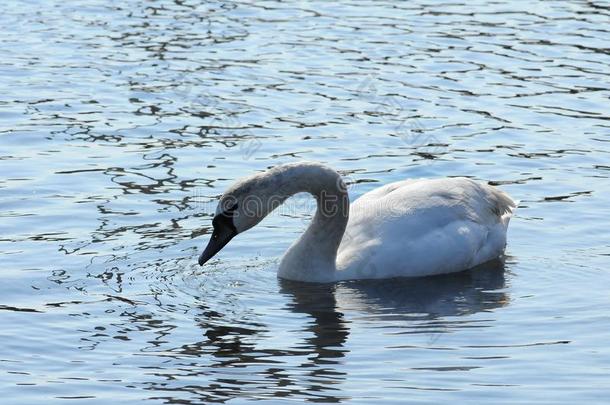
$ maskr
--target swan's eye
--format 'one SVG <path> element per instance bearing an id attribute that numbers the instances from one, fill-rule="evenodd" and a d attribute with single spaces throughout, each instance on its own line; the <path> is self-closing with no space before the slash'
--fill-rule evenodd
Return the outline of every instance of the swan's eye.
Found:
<path id="1" fill-rule="evenodd" d="M 226 211 L 228 215 L 233 215 L 234 211 L 237 210 L 238 206 L 237 202 L 230 207 L 229 208 L 228 207 Z"/>
<path id="2" fill-rule="evenodd" d="M 213 232 L 212 238 L 215 239 L 219 238 L 219 233 L 222 234 L 225 229 L 230 230 L 236 234 L 238 234 L 233 221 L 234 212 L 237 207 L 236 203 L 229 211 L 224 211 L 217 215 L 213 218 L 212 223 L 215 232 Z"/>
<path id="3" fill-rule="evenodd" d="M 233 213 L 238 207 L 238 203 L 233 199 L 225 200 L 222 204 L 222 212 L 224 215 L 231 216 Z"/>

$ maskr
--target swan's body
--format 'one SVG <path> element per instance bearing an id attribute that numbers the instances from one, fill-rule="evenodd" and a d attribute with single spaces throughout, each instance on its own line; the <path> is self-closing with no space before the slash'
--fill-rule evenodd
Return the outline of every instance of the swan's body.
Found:
<path id="1" fill-rule="evenodd" d="M 503 253 L 506 243 L 506 233 L 513 202 L 504 194 L 493 188 L 466 178 L 405 181 L 393 183 L 372 191 L 357 199 L 352 206 L 346 232 L 350 237 L 338 248 L 337 267 L 342 278 L 382 278 L 402 276 L 424 276 L 454 272 L 468 269 L 498 257 Z M 369 215 L 373 211 L 378 215 Z"/>
<path id="2" fill-rule="evenodd" d="M 214 231 L 210 243 L 199 259 L 201 265 L 216 253 L 235 235 L 252 227 L 290 196 L 299 192 L 309 192 L 316 197 L 318 207 L 311 224 L 304 234 L 288 249 L 280 264 L 278 275 L 283 278 L 311 282 L 331 282 L 341 280 L 425 276 L 465 270 L 501 256 L 505 248 L 507 227 L 515 205 L 510 197 L 497 189 L 466 178 L 454 178 L 430 180 L 407 180 L 389 184 L 364 194 L 350 206 L 346 189 L 339 174 L 332 169 L 316 163 L 304 162 L 280 166 L 240 181 L 230 188 L 221 199 L 214 222 Z"/>

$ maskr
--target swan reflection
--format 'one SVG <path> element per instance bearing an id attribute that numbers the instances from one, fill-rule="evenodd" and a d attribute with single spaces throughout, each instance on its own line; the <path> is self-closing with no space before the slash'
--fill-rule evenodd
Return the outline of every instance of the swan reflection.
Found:
<path id="1" fill-rule="evenodd" d="M 234 305 L 225 313 L 213 305 L 216 299 L 207 294 L 201 299 L 208 299 L 208 305 L 199 305 L 195 317 L 202 332 L 202 340 L 166 351 L 166 359 L 173 358 L 173 366 L 165 365 L 167 381 L 146 383 L 149 390 L 158 392 L 165 399 L 179 399 L 185 403 L 226 401 L 237 398 L 266 399 L 292 398 L 313 402 L 343 402 L 349 400 L 342 387 L 350 382 L 350 371 L 354 365 L 350 351 L 350 334 L 363 328 L 383 328 L 406 336 L 395 338 L 407 345 L 414 345 L 414 334 L 427 334 L 427 347 L 432 347 L 443 333 L 457 332 L 461 328 L 472 327 L 469 315 L 501 308 L 510 302 L 504 289 L 506 284 L 504 263 L 496 261 L 462 273 L 418 279 L 398 279 L 345 282 L 334 284 L 311 284 L 278 279 L 280 298 L 286 305 L 277 305 L 280 300 L 260 298 L 260 283 L 248 292 L 242 291 L 244 297 L 250 293 L 260 301 L 241 315 L 236 314 Z M 275 293 L 271 287 L 269 293 Z"/>
<path id="2" fill-rule="evenodd" d="M 429 337 L 428 344 L 433 345 L 441 333 L 448 333 L 466 325 L 466 321 L 456 321 L 456 318 L 501 308 L 509 303 L 509 295 L 503 291 L 506 285 L 504 261 L 496 260 L 465 272 L 425 278 L 409 278 L 344 282 L 332 285 L 302 283 L 280 279 L 280 292 L 291 299 L 286 308 L 292 312 L 308 315 L 312 320 L 300 330 L 309 336 L 300 347 L 316 355 L 308 357 L 308 362 L 300 367 L 312 367 L 324 365 L 326 374 L 335 378 L 325 381 L 328 388 L 347 377 L 341 370 L 340 363 L 349 361 L 349 351 L 346 344 L 349 338 L 351 324 L 366 321 L 376 327 L 390 326 L 394 329 L 403 329 L 405 334 L 427 333 Z M 405 343 L 409 342 L 409 338 L 405 336 Z M 337 365 L 337 369 L 331 369 L 332 365 Z M 334 397 L 338 402 L 342 398 Z"/>

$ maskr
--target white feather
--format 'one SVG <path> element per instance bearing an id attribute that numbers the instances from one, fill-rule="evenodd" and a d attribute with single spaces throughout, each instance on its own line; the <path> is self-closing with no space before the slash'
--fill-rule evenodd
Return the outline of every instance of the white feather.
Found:
<path id="1" fill-rule="evenodd" d="M 393 183 L 367 193 L 353 203 L 350 210 L 350 216 L 344 237 L 339 248 L 337 260 L 337 279 L 380 278 L 403 276 L 423 276 L 455 272 L 473 267 L 502 255 L 506 244 L 506 233 L 509 219 L 515 206 L 513 200 L 504 193 L 492 187 L 464 178 L 430 180 L 410 180 Z"/>

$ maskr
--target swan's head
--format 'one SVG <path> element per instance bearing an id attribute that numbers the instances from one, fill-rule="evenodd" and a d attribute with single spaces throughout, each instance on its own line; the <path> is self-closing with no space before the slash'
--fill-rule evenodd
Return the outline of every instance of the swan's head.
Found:
<path id="1" fill-rule="evenodd" d="M 213 230 L 210 240 L 198 260 L 200 265 L 204 264 L 221 250 L 234 236 L 251 228 L 257 224 L 274 209 L 278 207 L 287 197 L 278 195 L 279 188 L 276 180 L 263 173 L 239 181 L 225 192 L 220 199 L 212 222 Z"/>

